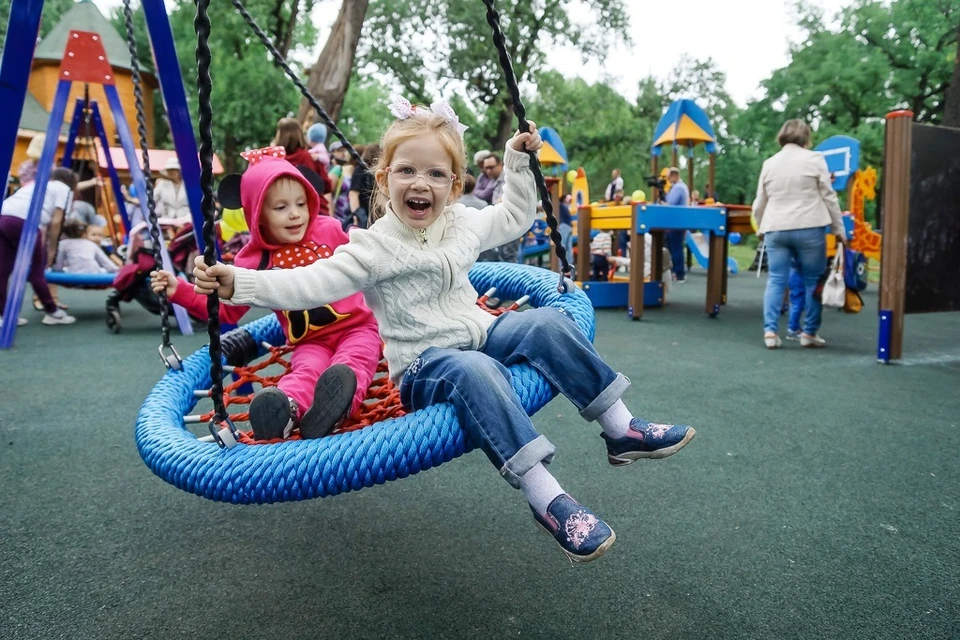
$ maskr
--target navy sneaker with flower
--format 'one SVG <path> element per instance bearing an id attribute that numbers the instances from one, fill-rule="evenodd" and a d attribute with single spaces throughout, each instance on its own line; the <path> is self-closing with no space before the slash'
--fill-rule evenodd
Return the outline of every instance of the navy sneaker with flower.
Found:
<path id="1" fill-rule="evenodd" d="M 634 418 L 631 422 L 626 436 L 619 438 L 613 438 L 604 433 L 600 434 L 606 443 L 609 463 L 614 466 L 624 466 L 644 458 L 665 458 L 677 452 L 692 440 L 696 432 L 692 427 L 685 425 L 673 425 L 648 422 L 639 418 Z"/>
<path id="2" fill-rule="evenodd" d="M 555 540 L 571 562 L 584 563 L 597 559 L 615 543 L 616 535 L 608 525 L 589 510 L 581 505 L 567 494 L 560 494 L 548 506 L 545 514 L 541 516 L 536 510 L 531 507 L 537 525 Z"/>

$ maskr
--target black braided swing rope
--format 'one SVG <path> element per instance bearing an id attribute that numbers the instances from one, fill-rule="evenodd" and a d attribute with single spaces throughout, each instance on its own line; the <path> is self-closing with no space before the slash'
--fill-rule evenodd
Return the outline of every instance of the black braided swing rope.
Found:
<path id="1" fill-rule="evenodd" d="M 513 105 L 513 109 L 518 119 L 518 131 L 524 133 L 529 131 L 529 127 L 512 63 L 506 48 L 505 39 L 500 24 L 500 15 L 495 6 L 495 0 L 482 0 L 487 9 L 486 18 L 493 31 L 493 40 L 498 53 L 499 61 L 502 68 Z M 527 151 L 532 169 L 550 230 L 550 237 L 553 242 L 555 251 L 561 265 L 560 283 L 557 290 L 562 293 L 567 290 L 563 278 L 572 276 L 572 270 L 568 261 L 558 228 L 558 221 L 553 212 L 553 205 L 536 152 Z"/>
<path id="2" fill-rule="evenodd" d="M 294 83 L 304 97 L 319 116 L 329 131 L 333 133 L 341 142 L 360 168 L 364 170 L 369 170 L 369 168 L 351 144 L 298 76 L 271 42 L 269 37 L 260 27 L 244 6 L 241 0 L 231 0 L 234 6 L 270 53 L 275 64 L 282 69 L 285 73 Z"/>
<path id="3" fill-rule="evenodd" d="M 137 126 L 141 152 L 142 168 L 144 178 L 149 228 L 152 244 L 152 252 L 158 269 L 162 268 L 161 235 L 156 213 L 148 146 L 141 77 L 136 46 L 131 0 L 124 0 L 123 7 L 127 46 L 130 54 L 132 79 L 134 88 Z M 161 334 L 162 340 L 159 350 L 165 365 L 172 368 L 172 363 L 164 354 L 164 350 L 170 350 L 178 364 L 182 361 L 170 341 L 169 305 L 165 288 L 159 292 L 160 306 Z M 124 206 L 123 202 L 117 206 Z"/>
<path id="4" fill-rule="evenodd" d="M 202 231 L 205 244 L 203 257 L 207 267 L 217 264 L 215 213 L 213 194 L 213 148 L 211 99 L 212 81 L 210 74 L 211 54 L 208 41 L 211 30 L 211 24 L 208 14 L 209 0 L 197 0 L 197 9 L 193 27 L 198 37 L 196 51 L 199 123 L 200 144 L 199 148 L 200 166 L 200 184 L 202 192 L 201 206 L 204 222 Z M 218 427 L 225 424 L 235 436 L 237 431 L 228 417 L 223 396 L 223 369 L 219 315 L 220 302 L 218 293 L 214 291 L 207 298 L 209 353 L 211 365 L 211 388 L 210 393 L 214 407 L 214 414 L 209 426 L 214 439 L 221 447 L 225 446 Z"/>

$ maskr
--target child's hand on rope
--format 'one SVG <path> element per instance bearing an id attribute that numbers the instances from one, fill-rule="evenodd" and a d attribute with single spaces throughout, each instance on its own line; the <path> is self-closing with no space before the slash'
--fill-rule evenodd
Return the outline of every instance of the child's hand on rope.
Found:
<path id="1" fill-rule="evenodd" d="M 207 266 L 204 261 L 204 257 L 200 255 L 195 258 L 195 266 L 193 273 L 195 279 L 194 288 L 197 293 L 204 295 L 211 295 L 215 290 L 222 299 L 232 299 L 234 292 L 234 268 L 229 265 L 225 265 L 219 262 L 212 266 Z"/>
<path id="2" fill-rule="evenodd" d="M 533 121 L 528 121 L 529 127 L 529 132 L 521 133 L 517 133 L 510 139 L 508 143 L 510 147 L 518 151 L 522 152 L 526 150 L 536 152 L 543 146 L 543 142 L 539 134 Z"/>
<path id="3" fill-rule="evenodd" d="M 150 273 L 150 281 L 153 292 L 159 294 L 164 289 L 168 298 L 172 297 L 176 291 L 178 285 L 177 280 L 175 275 L 167 271 L 161 270 L 155 270 Z"/>

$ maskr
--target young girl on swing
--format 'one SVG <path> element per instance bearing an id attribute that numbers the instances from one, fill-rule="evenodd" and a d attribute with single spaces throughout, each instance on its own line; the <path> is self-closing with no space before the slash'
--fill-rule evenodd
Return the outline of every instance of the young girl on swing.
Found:
<path id="1" fill-rule="evenodd" d="M 295 427 L 304 439 L 322 438 L 361 406 L 380 360 L 381 344 L 375 319 L 359 293 L 330 299 L 321 305 L 273 307 L 288 341 L 293 347 L 290 372 L 281 378 L 276 387 L 264 387 L 255 394 L 250 406 L 250 422 L 256 440 L 270 440 L 289 437 Z M 241 153 L 250 165 L 242 176 L 231 174 L 220 181 L 219 200 L 230 209 L 242 208 L 252 239 L 236 254 L 235 263 L 252 269 L 298 271 L 325 260 L 348 240 L 339 222 L 320 212 L 322 198 L 315 187 L 325 188 L 321 177 L 308 168 L 296 167 L 286 160 L 283 147 L 273 147 Z M 194 292 L 188 282 L 160 269 L 150 274 L 155 293 L 165 289 L 169 300 L 186 308 L 194 317 L 207 318 L 205 300 Z M 222 307 L 220 321 L 234 324 L 247 312 L 247 306 Z"/>
<path id="2" fill-rule="evenodd" d="M 552 536 L 572 562 L 594 561 L 612 545 L 616 536 L 606 523 L 567 494 L 546 468 L 556 448 L 534 428 L 511 385 L 510 365 L 526 360 L 577 406 L 583 419 L 600 422 L 610 464 L 618 467 L 642 458 L 665 458 L 689 443 L 695 432 L 688 426 L 657 424 L 633 417 L 620 398 L 630 381 L 606 365 L 572 319 L 559 309 L 545 308 L 506 313 L 496 318 L 479 309 L 467 274 L 480 252 L 519 237 L 531 227 L 536 213 L 537 191 L 526 150 L 537 151 L 543 144 L 532 123 L 529 132 L 517 134 L 506 145 L 504 160 L 506 179 L 502 203 L 477 210 L 457 204 L 465 169 L 464 128 L 449 105 L 437 102 L 428 109 L 397 99 L 390 109 L 398 119 L 385 132 L 375 172 L 381 216 L 369 229 L 355 229 L 330 258 L 293 271 L 255 271 L 218 264 L 207 268 L 200 259 L 194 271 L 197 293 L 217 291 L 226 303 L 291 308 L 324 304 L 362 290 L 378 321 L 392 380 L 399 384 L 402 402 L 411 412 L 439 402 L 450 402 L 469 437 L 482 448 L 507 482 L 523 491 L 537 524 Z"/>

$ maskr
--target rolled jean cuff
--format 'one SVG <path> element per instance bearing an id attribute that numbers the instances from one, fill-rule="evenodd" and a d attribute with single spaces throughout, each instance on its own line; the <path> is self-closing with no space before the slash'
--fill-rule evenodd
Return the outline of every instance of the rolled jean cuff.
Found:
<path id="1" fill-rule="evenodd" d="M 594 421 L 603 413 L 619 400 L 630 385 L 630 380 L 618 372 L 615 380 L 605 389 L 586 407 L 580 411 L 580 415 L 588 422 Z"/>
<path id="2" fill-rule="evenodd" d="M 556 448 L 545 436 L 539 435 L 533 440 L 524 445 L 517 453 L 508 460 L 500 470 L 500 475 L 514 488 L 520 488 L 520 478 L 533 467 L 541 463 L 549 463 L 553 459 Z"/>

